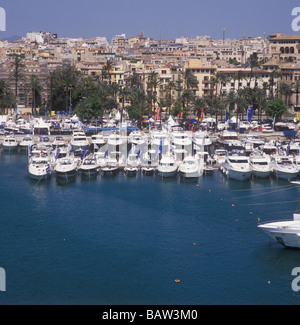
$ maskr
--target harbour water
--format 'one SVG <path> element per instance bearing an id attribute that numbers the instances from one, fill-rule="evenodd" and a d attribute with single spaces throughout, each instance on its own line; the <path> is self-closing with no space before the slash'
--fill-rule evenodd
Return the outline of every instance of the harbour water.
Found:
<path id="1" fill-rule="evenodd" d="M 300 251 L 286 249 L 270 239 L 257 228 L 259 217 L 262 222 L 292 218 L 292 213 L 299 208 L 299 186 L 274 178 L 241 182 L 229 180 L 217 170 L 212 176 L 202 176 L 195 182 L 146 176 L 126 177 L 122 172 L 112 177 L 97 176 L 93 179 L 83 179 L 79 174 L 74 181 L 67 184 L 59 184 L 54 176 L 48 181 L 32 181 L 27 174 L 27 155 L 0 152 L 0 206 L 1 234 L 0 266 L 6 271 L 6 292 L 0 292 L 0 305 L 37 304 L 148 305 L 179 305 L 300 304 L 300 292 L 293 291 L 291 285 L 296 276 L 290 275 L 293 269 L 300 266 Z"/>

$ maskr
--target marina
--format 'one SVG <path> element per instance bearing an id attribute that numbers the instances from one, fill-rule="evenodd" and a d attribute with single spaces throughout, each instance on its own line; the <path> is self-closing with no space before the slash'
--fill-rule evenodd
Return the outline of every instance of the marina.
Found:
<path id="1" fill-rule="evenodd" d="M 142 151 L 136 142 L 133 152 L 130 144 L 127 153 L 132 155 L 129 160 L 134 169 L 127 165 L 128 159 L 116 159 L 123 156 L 118 146 L 125 143 L 118 137 L 111 137 L 112 142 L 109 148 L 106 140 L 98 154 L 87 136 L 92 148 L 73 151 L 70 145 L 71 135 L 61 136 L 67 144 L 66 156 L 58 158 L 59 152 L 51 147 L 53 143 L 58 144 L 56 136 L 50 135 L 48 141 L 39 142 L 40 136 L 33 135 L 35 153 L 31 157 L 28 151 L 19 149 L 11 152 L 1 149 L 0 160 L 0 201 L 3 211 L 1 244 L 6 247 L 1 253 L 2 264 L 10 278 L 8 292 L 0 298 L 3 304 L 129 304 L 298 304 L 298 298 L 290 287 L 290 273 L 298 259 L 299 250 L 291 250 L 264 233 L 259 225 L 281 220 L 283 215 L 289 220 L 292 213 L 299 209 L 299 185 L 298 176 L 292 180 L 282 179 L 273 174 L 256 174 L 245 180 L 230 179 L 221 169 L 223 162 L 214 160 L 216 150 L 222 150 L 226 157 L 228 148 L 216 146 L 218 135 L 210 133 L 212 141 L 210 154 L 203 154 L 204 150 L 196 150 L 194 155 L 184 157 L 182 163 L 174 157 L 166 163 L 172 166 L 171 177 L 161 177 L 157 170 L 163 158 L 171 158 L 172 150 L 160 153 L 160 146 L 168 150 L 169 139 L 167 133 L 163 133 L 164 143 L 156 141 L 152 162 L 148 160 L 148 144 Z M 50 167 L 50 177 L 43 176 L 30 177 L 27 169 L 30 158 L 38 156 L 38 151 Z M 77 158 L 77 169 L 70 179 L 66 171 L 56 178 L 56 168 L 59 159 L 66 160 Z M 276 148 L 284 149 L 285 138 L 280 132 L 264 138 L 264 143 L 274 142 Z M 18 204 L 11 205 L 11 197 L 17 198 Z M 24 136 L 15 135 L 19 144 Z M 147 141 L 151 142 L 151 134 L 146 134 Z M 199 163 L 200 170 L 192 168 Z M 22 266 L 22 278 L 18 273 Z M 139 163 L 132 165 L 138 159 L 142 159 Z M 251 153 L 256 156 L 257 151 Z"/>

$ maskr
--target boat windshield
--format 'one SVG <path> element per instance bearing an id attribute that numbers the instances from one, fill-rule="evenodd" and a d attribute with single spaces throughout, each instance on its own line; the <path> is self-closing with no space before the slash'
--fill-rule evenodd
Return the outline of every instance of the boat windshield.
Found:
<path id="1" fill-rule="evenodd" d="M 265 161 L 256 161 L 258 162 L 253 162 L 253 164 L 258 165 L 262 165 L 260 166 L 267 165 L 269 164 Z"/>
<path id="2" fill-rule="evenodd" d="M 236 159 L 232 158 L 228 160 L 232 163 L 244 163 L 242 164 L 247 163 L 248 163 L 247 159 Z"/>

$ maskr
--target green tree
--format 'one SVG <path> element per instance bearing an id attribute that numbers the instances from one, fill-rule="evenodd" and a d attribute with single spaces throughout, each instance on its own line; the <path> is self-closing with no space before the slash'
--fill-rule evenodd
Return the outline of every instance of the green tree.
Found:
<path id="1" fill-rule="evenodd" d="M 76 109 L 76 113 L 80 118 L 85 119 L 89 121 L 93 119 L 96 119 L 103 116 L 104 108 L 103 104 L 100 99 L 99 97 L 95 96 L 96 97 L 92 97 L 86 98 L 82 100 L 77 104 Z"/>
<path id="2" fill-rule="evenodd" d="M 283 99 L 278 99 L 268 103 L 267 107 L 265 109 L 265 114 L 266 112 L 267 116 L 274 117 L 276 114 L 276 120 L 277 120 L 281 119 L 282 115 L 286 112 L 288 107 L 287 106 L 282 100 Z"/>

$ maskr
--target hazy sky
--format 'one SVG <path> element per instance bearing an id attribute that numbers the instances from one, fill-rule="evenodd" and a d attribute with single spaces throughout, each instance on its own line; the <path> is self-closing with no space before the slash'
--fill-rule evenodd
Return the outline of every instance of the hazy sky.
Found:
<path id="1" fill-rule="evenodd" d="M 172 39 L 182 36 L 194 37 L 198 35 L 209 35 L 216 40 L 222 38 L 222 28 L 226 28 L 226 38 L 241 38 L 245 36 L 263 36 L 278 32 L 289 34 L 300 34 L 292 30 L 291 23 L 294 18 L 291 14 L 293 7 L 300 7 L 300 1 L 294 0 L 227 0 L 223 1 L 203 0 L 126 0 L 52 0 L 48 1 L 38 0 L 0 0 L 0 7 L 4 8 L 6 13 L 6 32 L 0 32 L 0 38 L 9 37 L 15 35 L 23 36 L 29 31 L 43 31 L 57 33 L 59 37 L 82 37 L 105 36 L 109 41 L 114 35 L 124 33 L 128 37 L 137 35 L 144 31 L 145 35 L 157 39 Z"/>

